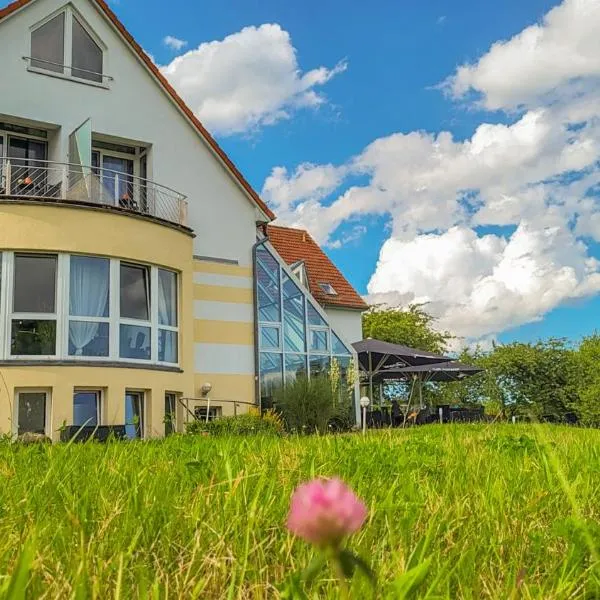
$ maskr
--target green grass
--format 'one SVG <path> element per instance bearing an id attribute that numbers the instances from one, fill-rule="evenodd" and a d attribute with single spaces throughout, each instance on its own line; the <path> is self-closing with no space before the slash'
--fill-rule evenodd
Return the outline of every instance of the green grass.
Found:
<path id="1" fill-rule="evenodd" d="M 363 530 L 351 539 L 351 547 L 370 563 L 378 576 L 380 597 L 401 597 L 394 582 L 407 568 L 431 558 L 431 568 L 416 597 L 441 598 L 600 598 L 600 431 L 548 426 L 464 426 L 427 426 L 411 430 L 324 437 L 289 438 L 255 437 L 214 438 L 182 436 L 154 442 L 23 447 L 0 443 L 0 584 L 4 597 L 87 598 L 278 598 L 277 586 L 290 573 L 307 565 L 314 550 L 288 534 L 284 525 L 291 491 L 301 482 L 315 476 L 340 475 L 369 504 L 370 518 Z M 337 597 L 335 584 L 326 572 L 308 591 L 309 597 Z M 351 598 L 371 598 L 368 583 L 358 574 L 352 583 Z"/>

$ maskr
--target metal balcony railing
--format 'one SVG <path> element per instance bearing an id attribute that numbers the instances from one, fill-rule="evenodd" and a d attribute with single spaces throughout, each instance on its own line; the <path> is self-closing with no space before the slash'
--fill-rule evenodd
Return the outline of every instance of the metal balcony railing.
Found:
<path id="1" fill-rule="evenodd" d="M 0 199 L 60 200 L 115 207 L 143 215 L 154 217 L 180 225 L 187 226 L 187 203 L 184 195 L 152 181 L 114 170 L 66 163 L 28 159 L 0 158 Z"/>

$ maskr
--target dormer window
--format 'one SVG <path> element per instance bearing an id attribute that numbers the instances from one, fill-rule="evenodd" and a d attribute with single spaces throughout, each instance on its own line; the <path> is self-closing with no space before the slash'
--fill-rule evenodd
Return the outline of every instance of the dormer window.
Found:
<path id="1" fill-rule="evenodd" d="M 100 42 L 69 6 L 62 11 L 31 30 L 31 48 L 30 67 L 37 70 L 55 73 L 71 78 L 98 83 L 102 83 L 106 77 L 103 73 L 104 53 Z"/>
<path id="2" fill-rule="evenodd" d="M 337 292 L 333 286 L 329 283 L 325 282 L 319 282 L 319 284 L 318 284 L 321 289 L 325 294 L 333 296 L 338 296 Z"/>

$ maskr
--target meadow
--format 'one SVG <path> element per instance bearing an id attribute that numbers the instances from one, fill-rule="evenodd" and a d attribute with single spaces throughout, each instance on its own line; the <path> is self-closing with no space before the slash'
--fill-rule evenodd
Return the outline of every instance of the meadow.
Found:
<path id="1" fill-rule="evenodd" d="M 0 595 L 7 598 L 278 598 L 285 578 L 308 565 L 315 550 L 287 532 L 285 522 L 291 493 L 299 483 L 316 476 L 340 475 L 369 506 L 369 521 L 349 543 L 372 567 L 378 577 L 378 598 L 600 598 L 600 431 L 545 425 L 435 425 L 411 429 L 331 436 L 283 437 L 234 437 L 173 436 L 161 441 L 100 444 L 19 446 L 0 442 Z M 326 572 L 305 591 L 310 598 L 338 598 L 336 582 Z M 430 566 L 419 586 L 411 591 L 403 572 L 426 562 Z M 351 598 L 372 598 L 369 582 L 358 573 L 351 582 Z"/>

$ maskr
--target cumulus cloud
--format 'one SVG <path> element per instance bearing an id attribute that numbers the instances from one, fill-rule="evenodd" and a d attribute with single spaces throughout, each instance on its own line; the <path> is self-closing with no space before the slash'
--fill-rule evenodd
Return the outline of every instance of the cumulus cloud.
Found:
<path id="1" fill-rule="evenodd" d="M 395 294 L 399 295 L 404 303 L 428 303 L 428 309 L 439 318 L 439 326 L 469 338 L 480 338 L 505 329 L 507 325 L 538 320 L 549 310 L 564 302 L 600 291 L 599 262 L 588 256 L 586 247 L 565 228 L 558 226 L 543 227 L 523 221 L 508 239 L 497 235 L 479 235 L 468 227 L 456 226 L 441 234 L 426 234 L 407 241 L 391 238 L 383 244 L 376 271 L 368 286 L 369 300 L 375 303 L 395 303 Z"/>
<path id="2" fill-rule="evenodd" d="M 549 11 L 540 23 L 528 27 L 510 40 L 496 42 L 486 54 L 473 64 L 464 64 L 446 82 L 446 89 L 456 98 L 462 98 L 471 91 L 481 95 L 483 106 L 488 109 L 510 109 L 537 103 L 548 94 L 556 93 L 564 95 L 580 88 L 581 80 L 586 79 L 596 86 L 600 77 L 600 36 L 597 31 L 600 20 L 600 2 L 596 0 L 565 0 L 562 4 Z M 578 84 L 573 90 L 568 84 Z"/>
<path id="3" fill-rule="evenodd" d="M 185 47 L 187 46 L 188 42 L 186 41 L 170 35 L 167 35 L 163 40 L 163 44 L 169 48 L 177 52 L 181 51 Z"/>
<path id="4" fill-rule="evenodd" d="M 364 150 L 341 165 L 304 164 L 294 170 L 275 168 L 265 183 L 263 194 L 283 221 L 308 228 L 321 243 L 340 248 L 346 241 L 340 224 L 358 222 L 367 215 L 387 215 L 391 229 L 368 287 L 371 299 L 403 306 L 411 302 L 427 302 L 442 326 L 470 339 L 489 339 L 508 328 L 537 319 L 564 302 L 598 293 L 600 266 L 588 251 L 589 238 L 600 241 L 600 56 L 600 3 L 596 0 L 566 0 L 542 19 L 510 40 L 496 43 L 475 64 L 462 66 L 444 84 L 454 97 L 472 98 L 479 108 L 506 110 L 508 123 L 490 123 L 484 118 L 467 139 L 455 139 L 449 131 L 395 133 L 372 141 Z"/>
<path id="5" fill-rule="evenodd" d="M 322 66 L 305 72 L 301 71 L 289 33 L 276 24 L 264 24 L 258 27 L 247 27 L 218 41 L 207 42 L 177 57 L 170 64 L 160 67 L 162 71 L 205 125 L 215 133 L 223 135 L 245 132 L 289 118 L 296 111 L 303 108 L 316 109 L 327 101 L 320 89 L 323 85 L 346 69 L 346 62 L 342 61 L 330 68 Z"/>

